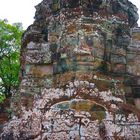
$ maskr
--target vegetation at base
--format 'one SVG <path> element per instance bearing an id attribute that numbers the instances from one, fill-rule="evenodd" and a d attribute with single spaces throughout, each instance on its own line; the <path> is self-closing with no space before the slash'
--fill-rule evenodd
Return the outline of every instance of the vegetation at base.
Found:
<path id="1" fill-rule="evenodd" d="M 23 32 L 22 24 L 20 23 L 15 23 L 12 25 L 9 24 L 8 21 L 4 20 L 0 20 L 0 101 L 1 103 L 4 99 L 6 96 L 6 98 L 11 96 L 13 90 L 17 88 L 19 84 L 19 77 L 18 79 L 20 64 L 19 60 L 20 52 L 21 37 L 24 31 Z"/>
<path id="2" fill-rule="evenodd" d="M 6 98 L 4 94 L 0 93 L 0 103 L 2 103 Z"/>

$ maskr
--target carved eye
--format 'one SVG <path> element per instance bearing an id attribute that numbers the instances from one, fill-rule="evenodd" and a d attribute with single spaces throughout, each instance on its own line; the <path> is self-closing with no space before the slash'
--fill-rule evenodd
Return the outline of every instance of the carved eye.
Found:
<path id="1" fill-rule="evenodd" d="M 56 12 L 60 10 L 60 0 L 53 0 L 51 7 L 52 10 L 55 15 L 56 13 Z"/>

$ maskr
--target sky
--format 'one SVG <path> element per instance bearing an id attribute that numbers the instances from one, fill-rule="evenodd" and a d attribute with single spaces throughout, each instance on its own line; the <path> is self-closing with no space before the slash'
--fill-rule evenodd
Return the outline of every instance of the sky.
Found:
<path id="1" fill-rule="evenodd" d="M 25 29 L 30 25 L 32 24 L 34 20 L 35 10 L 34 6 L 41 2 L 43 0 L 0 0 L 0 19 L 8 19 L 9 23 L 21 22 L 23 24 L 23 28 Z M 132 3 L 136 5 L 139 10 L 139 16 L 140 14 L 140 1 L 138 0 L 130 0 Z M 140 19 L 138 22 L 138 23 L 140 27 Z"/>

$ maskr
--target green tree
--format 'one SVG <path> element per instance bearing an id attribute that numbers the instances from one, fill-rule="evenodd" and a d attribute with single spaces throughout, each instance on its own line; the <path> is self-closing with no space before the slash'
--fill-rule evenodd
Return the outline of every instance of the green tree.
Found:
<path id="1" fill-rule="evenodd" d="M 19 84 L 19 80 L 18 77 L 20 64 L 19 61 L 20 51 L 21 37 L 23 33 L 22 25 L 20 23 L 16 23 L 12 25 L 8 24 L 9 23 L 5 20 L 0 20 L 0 92 L 1 96 L 3 94 L 7 97 L 11 96 L 11 91 L 15 88 L 17 88 Z"/>

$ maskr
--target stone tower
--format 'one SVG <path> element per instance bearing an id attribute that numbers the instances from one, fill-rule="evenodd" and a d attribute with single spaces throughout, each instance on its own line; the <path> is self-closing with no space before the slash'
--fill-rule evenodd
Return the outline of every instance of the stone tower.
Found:
<path id="1" fill-rule="evenodd" d="M 12 124 L 7 126 L 15 139 L 22 138 L 22 139 L 57 140 L 97 140 L 112 139 L 116 140 L 121 139 L 128 139 L 139 138 L 140 128 L 139 119 L 140 121 L 140 111 L 134 107 L 132 95 L 136 96 L 135 104 L 139 105 L 139 60 L 139 40 L 138 32 L 139 28 L 136 28 L 138 18 L 137 9 L 132 3 L 127 0 L 43 0 L 36 8 L 35 21 L 26 31 L 22 38 L 21 61 L 21 73 L 20 100 L 21 102 L 19 119 L 22 123 L 25 119 L 27 123 L 19 124 L 17 126 L 19 135 L 15 134 L 12 129 Z M 11 121 L 16 121 L 16 119 Z"/>

